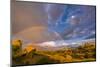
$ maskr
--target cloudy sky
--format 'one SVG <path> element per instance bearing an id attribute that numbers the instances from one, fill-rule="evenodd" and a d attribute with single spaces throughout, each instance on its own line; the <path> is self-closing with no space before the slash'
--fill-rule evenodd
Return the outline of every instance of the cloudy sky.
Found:
<path id="1" fill-rule="evenodd" d="M 13 1 L 12 6 L 12 32 L 13 38 L 17 38 L 18 37 L 23 38 L 27 40 L 30 40 L 34 42 L 40 42 L 56 40 L 81 40 L 95 38 L 95 27 L 96 21 L 95 16 L 96 18 L 95 13 L 96 9 L 95 6 L 76 5 L 66 4 L 54 4 L 42 3 L 26 2 L 18 2 L 18 0 L 15 4 Z"/>

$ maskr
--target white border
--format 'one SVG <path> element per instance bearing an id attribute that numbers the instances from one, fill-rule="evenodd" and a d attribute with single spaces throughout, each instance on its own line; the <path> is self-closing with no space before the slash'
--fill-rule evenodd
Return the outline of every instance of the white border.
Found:
<path id="1" fill-rule="evenodd" d="M 96 1 L 94 0 L 95 1 L 91 0 L 86 1 L 88 0 L 15 0 L 18 1 L 32 1 L 41 2 L 45 2 L 58 3 L 63 3 L 76 4 L 83 4 L 92 5 L 96 5 Z"/>
<path id="2" fill-rule="evenodd" d="M 0 67 L 10 67 L 10 0 L 0 0 Z M 76 67 L 74 66 L 81 67 L 96 67 L 100 66 L 100 29 L 99 31 L 100 27 L 100 3 L 99 5 L 100 1 L 100 0 L 29 0 L 32 1 L 43 2 L 47 2 L 56 3 L 54 2 L 59 3 L 63 3 L 78 4 L 92 5 L 96 5 L 97 9 L 97 20 L 96 24 L 97 22 L 97 28 L 96 26 L 97 30 L 97 61 L 95 62 L 89 62 L 75 63 L 61 64 L 44 65 L 38 65 L 33 67 L 57 67 L 57 66 L 60 67 L 67 67 L 65 66 L 70 67 Z M 26 66 L 28 67 L 32 67 L 33 66 Z"/>

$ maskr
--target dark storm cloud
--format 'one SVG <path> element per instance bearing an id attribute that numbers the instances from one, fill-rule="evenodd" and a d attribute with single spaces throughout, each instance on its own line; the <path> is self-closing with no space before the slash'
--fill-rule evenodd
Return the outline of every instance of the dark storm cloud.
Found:
<path id="1" fill-rule="evenodd" d="M 47 22 L 48 18 L 46 13 L 45 12 L 44 4 L 37 3 L 25 2 L 13 2 L 12 5 L 12 33 L 16 33 L 15 34 L 23 30 L 33 26 L 46 26 L 47 24 Z"/>
<path id="2" fill-rule="evenodd" d="M 24 40 L 32 40 L 34 42 L 40 42 L 56 40 L 62 40 L 62 39 L 66 40 L 73 39 L 71 40 L 77 39 L 75 40 L 88 38 L 92 37 L 95 38 L 95 22 L 96 24 L 95 19 L 96 21 L 95 16 L 95 7 L 93 6 L 76 5 L 68 5 L 54 4 L 42 3 L 26 2 L 17 2 L 12 4 L 12 33 L 14 36 L 18 36 L 24 38 L 26 39 Z"/>

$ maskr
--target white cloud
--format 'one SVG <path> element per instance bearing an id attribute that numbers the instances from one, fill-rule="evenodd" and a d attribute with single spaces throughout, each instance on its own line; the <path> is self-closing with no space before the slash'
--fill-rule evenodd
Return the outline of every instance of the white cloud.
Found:
<path id="1" fill-rule="evenodd" d="M 57 44 L 53 41 L 49 41 L 51 42 L 44 42 L 40 44 L 40 46 L 44 46 L 51 47 L 55 47 L 56 45 Z"/>

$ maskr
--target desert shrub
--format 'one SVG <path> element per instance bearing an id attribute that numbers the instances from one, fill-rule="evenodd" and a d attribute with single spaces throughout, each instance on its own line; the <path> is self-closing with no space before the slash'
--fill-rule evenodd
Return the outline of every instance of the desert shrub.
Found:
<path id="1" fill-rule="evenodd" d="M 68 49 L 67 51 L 66 49 L 66 54 L 71 55 L 72 55 L 72 49 Z"/>
<path id="2" fill-rule="evenodd" d="M 57 60 L 52 59 L 48 57 L 43 57 L 39 59 L 36 63 L 37 64 L 48 64 L 55 63 L 59 63 L 59 61 Z"/>
<path id="3" fill-rule="evenodd" d="M 92 53 L 87 52 L 86 54 L 85 52 L 85 58 L 95 58 L 96 56 L 95 52 L 90 52 Z"/>
<path id="4" fill-rule="evenodd" d="M 84 59 L 85 58 L 85 54 L 83 53 L 77 53 L 72 55 L 73 58 Z"/>
<path id="5" fill-rule="evenodd" d="M 68 55 L 67 54 L 65 60 L 66 58 L 66 62 L 72 62 L 73 60 L 72 56 Z"/>
<path id="6" fill-rule="evenodd" d="M 21 44 L 17 45 L 12 45 L 12 57 L 15 58 L 16 58 L 21 55 Z"/>
<path id="7" fill-rule="evenodd" d="M 22 47 L 22 41 L 20 40 L 13 40 L 11 44 L 12 44 L 12 51 L 14 52 L 21 51 Z"/>
<path id="8" fill-rule="evenodd" d="M 78 56 L 75 52 L 75 54 L 72 54 L 73 59 L 74 58 L 78 58 Z"/>

